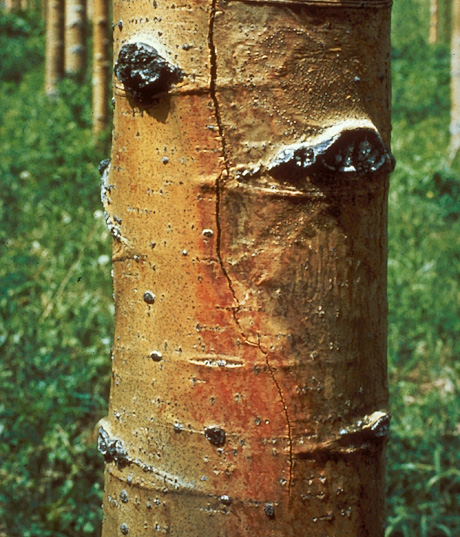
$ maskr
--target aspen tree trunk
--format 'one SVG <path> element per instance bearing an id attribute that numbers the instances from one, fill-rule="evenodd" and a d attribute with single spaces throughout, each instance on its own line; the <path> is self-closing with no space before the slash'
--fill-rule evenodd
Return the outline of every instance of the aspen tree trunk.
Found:
<path id="1" fill-rule="evenodd" d="M 22 12 L 23 11 L 27 11 L 29 7 L 29 5 L 28 0 L 21 0 L 20 4 Z"/>
<path id="2" fill-rule="evenodd" d="M 92 21 L 93 19 L 93 0 L 87 0 L 87 19 L 88 21 Z"/>
<path id="3" fill-rule="evenodd" d="M 390 123 L 389 41 L 390 2 L 382 0 L 250 1 L 190 0 L 114 1 L 115 40 L 115 123 L 111 163 L 102 165 L 102 198 L 113 239 L 114 288 L 116 309 L 112 384 L 108 419 L 101 420 L 98 445 L 106 461 L 103 536 L 129 535 L 144 537 L 162 533 L 178 537 L 382 537 L 384 533 L 384 447 L 389 424 L 386 371 L 386 206 L 388 179 L 394 161 L 389 151 Z"/>
<path id="4" fill-rule="evenodd" d="M 62 77 L 64 73 L 64 0 L 47 0 L 46 19 L 46 46 L 45 69 L 45 90 L 47 95 L 55 95 L 57 91 L 57 83 Z"/>
<path id="5" fill-rule="evenodd" d="M 10 12 L 18 11 L 21 7 L 21 0 L 5 0 L 5 11 Z"/>
<path id="6" fill-rule="evenodd" d="M 109 124 L 109 91 L 110 69 L 109 42 L 109 15 L 110 11 L 109 0 L 95 0 L 92 2 L 93 10 L 93 97 L 93 133 L 97 135 L 107 128 Z"/>
<path id="7" fill-rule="evenodd" d="M 452 7 L 451 61 L 451 111 L 450 132 L 451 136 L 450 149 L 450 161 L 454 160 L 460 148 L 460 0 L 453 0 Z"/>
<path id="8" fill-rule="evenodd" d="M 86 67 L 86 0 L 66 0 L 65 17 L 66 17 L 65 28 L 65 72 L 71 74 L 82 75 Z"/>
<path id="9" fill-rule="evenodd" d="M 439 9 L 439 0 L 430 0 L 430 18 L 429 39 L 429 43 L 432 44 L 437 43 L 439 40 Z"/>

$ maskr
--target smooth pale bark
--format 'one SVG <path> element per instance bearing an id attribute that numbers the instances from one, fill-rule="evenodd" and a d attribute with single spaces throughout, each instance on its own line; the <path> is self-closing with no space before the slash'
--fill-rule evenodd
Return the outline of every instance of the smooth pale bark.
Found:
<path id="1" fill-rule="evenodd" d="M 45 67 L 45 90 L 47 95 L 55 95 L 57 91 L 57 84 L 64 74 L 64 22 L 65 18 L 64 3 L 62 0 L 47 0 L 46 19 L 46 44 Z"/>
<path id="2" fill-rule="evenodd" d="M 65 68 L 65 72 L 71 74 L 82 75 L 86 67 L 86 0 L 66 0 L 65 5 Z"/>
<path id="3" fill-rule="evenodd" d="M 103 536 L 128 535 L 147 537 L 161 533 L 179 537 L 327 537 L 382 537 L 384 533 L 384 448 L 389 421 L 386 370 L 386 225 L 388 176 L 393 164 L 390 152 L 389 2 L 375 1 L 145 1 L 129 2 L 118 0 L 114 3 L 116 73 L 114 133 L 111 164 L 103 172 L 102 197 L 113 238 L 114 292 L 116 309 L 112 383 L 108 418 L 101 421 L 98 446 L 106 461 Z M 150 69 L 132 71 L 142 51 L 151 59 Z M 151 90 L 140 87 L 148 79 Z"/>
<path id="4" fill-rule="evenodd" d="M 5 11 L 10 12 L 18 11 L 21 7 L 21 0 L 5 0 L 4 7 L 5 5 Z"/>
<path id="5" fill-rule="evenodd" d="M 110 11 L 109 0 L 93 0 L 92 3 L 93 12 L 92 16 L 93 24 L 93 95 L 92 99 L 93 113 L 93 132 L 97 135 L 107 128 L 111 119 L 109 113 L 109 98 L 110 66 L 109 44 L 109 23 L 110 25 L 109 15 Z"/>
<path id="6" fill-rule="evenodd" d="M 450 161 L 454 160 L 460 148 L 460 0 L 453 0 L 452 7 L 452 26 L 451 49 L 451 109 L 450 132 L 451 136 L 450 149 Z"/>
<path id="7" fill-rule="evenodd" d="M 93 0 L 87 0 L 87 17 L 88 21 L 92 21 L 93 19 Z"/>
<path id="8" fill-rule="evenodd" d="M 439 0 L 430 0 L 430 18 L 429 39 L 429 43 L 432 44 L 437 43 L 439 40 L 440 31 L 439 30 L 440 23 L 439 14 Z"/>

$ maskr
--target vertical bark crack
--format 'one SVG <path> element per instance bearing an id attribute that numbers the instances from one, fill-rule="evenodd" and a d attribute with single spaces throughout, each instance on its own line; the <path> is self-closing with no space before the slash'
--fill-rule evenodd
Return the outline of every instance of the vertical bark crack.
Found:
<path id="1" fill-rule="evenodd" d="M 220 221 L 221 207 L 221 198 L 223 187 L 224 176 L 230 177 L 230 167 L 228 157 L 227 143 L 223 127 L 223 123 L 217 96 L 217 53 L 214 38 L 214 32 L 217 0 L 211 0 L 211 6 L 208 39 L 208 43 L 210 54 L 210 72 L 211 76 L 210 85 L 210 93 L 214 106 L 217 126 L 221 143 L 225 169 L 219 174 L 216 180 L 216 221 L 217 231 L 216 244 L 217 256 L 222 272 L 226 278 L 236 306 L 232 307 L 233 317 L 242 338 L 246 343 L 252 346 L 256 346 L 264 356 L 267 368 L 279 395 L 285 413 L 288 434 L 289 456 L 289 464 L 288 497 L 290 502 L 291 494 L 293 466 L 292 428 L 285 399 L 282 392 L 281 387 L 277 380 L 272 366 L 268 357 L 268 352 L 264 351 L 260 342 L 260 334 L 257 342 L 250 341 L 244 333 L 238 319 L 237 314 L 240 309 L 240 304 L 235 292 L 231 279 L 224 265 L 221 253 L 221 246 L 222 230 Z"/>
<path id="2" fill-rule="evenodd" d="M 217 228 L 216 247 L 217 256 L 222 272 L 226 278 L 236 306 L 232 306 L 233 317 L 243 340 L 247 343 L 253 346 L 257 346 L 257 343 L 249 341 L 244 334 L 237 317 L 240 306 L 239 301 L 237 297 L 230 277 L 224 265 L 221 254 L 221 244 L 222 230 L 220 221 L 221 207 L 221 197 L 223 186 L 224 175 L 230 178 L 230 168 L 228 160 L 227 145 L 225 137 L 218 99 L 217 98 L 217 54 L 214 39 L 214 30 L 217 0 L 212 0 L 211 5 L 208 39 L 208 43 L 210 54 L 210 72 L 211 76 L 210 85 L 210 93 L 214 106 L 217 126 L 221 143 L 225 169 L 219 175 L 216 180 L 216 224 Z"/>
<path id="3" fill-rule="evenodd" d="M 288 432 L 289 463 L 288 495 L 290 501 L 291 497 L 291 493 L 293 470 L 293 454 L 292 431 L 292 427 L 290 422 L 288 410 L 286 402 L 280 385 L 276 378 L 273 366 L 272 366 L 268 357 L 268 352 L 263 349 L 260 342 L 260 334 L 258 337 L 258 347 L 261 352 L 265 357 L 266 365 L 272 379 L 277 389 L 281 402 L 283 406 Z"/>

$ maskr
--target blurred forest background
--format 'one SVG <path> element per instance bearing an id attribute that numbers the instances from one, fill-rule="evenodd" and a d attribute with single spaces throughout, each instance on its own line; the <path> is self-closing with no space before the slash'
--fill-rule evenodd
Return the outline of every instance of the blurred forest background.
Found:
<path id="1" fill-rule="evenodd" d="M 95 449 L 94 425 L 107 412 L 113 308 L 110 275 L 110 241 L 99 200 L 98 162 L 109 155 L 110 133 L 106 132 L 95 141 L 91 132 L 91 74 L 81 83 L 69 77 L 61 82 L 58 96 L 51 99 L 44 95 L 44 22 L 34 13 L 4 14 L 0 12 L 0 172 L 1 176 L 0 211 L 0 356 L 0 537 L 96 537 L 100 534 L 103 464 Z M 460 312 L 460 168 L 458 160 L 448 164 L 450 92 L 449 55 L 449 17 L 439 14 L 445 23 L 437 43 L 429 44 L 429 0 L 396 0 L 393 10 L 393 151 L 397 160 L 390 193 L 389 252 L 389 374 L 393 417 L 388 455 L 388 524 L 386 537 L 457 537 L 460 526 Z"/>

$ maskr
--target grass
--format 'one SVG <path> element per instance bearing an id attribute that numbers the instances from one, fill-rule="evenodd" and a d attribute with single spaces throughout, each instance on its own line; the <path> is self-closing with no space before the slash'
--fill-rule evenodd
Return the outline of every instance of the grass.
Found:
<path id="1" fill-rule="evenodd" d="M 100 208 L 97 163 L 109 154 L 107 139 L 93 143 L 90 126 L 90 80 L 79 85 L 68 79 L 61 85 L 60 96 L 51 101 L 43 95 L 43 29 L 34 18 L 1 15 L 0 20 L 0 81 L 0 169 L 2 189 L 0 199 L 0 351 L 3 357 L 0 367 L 0 533 L 13 537 L 95 537 L 100 534 L 102 483 L 102 462 L 96 453 L 93 431 L 97 420 L 105 414 L 108 397 L 112 312 L 109 253 L 110 242 Z M 460 525 L 460 399 L 459 394 L 460 300 L 460 183 L 459 162 L 447 166 L 449 107 L 449 49 L 446 43 L 428 47 L 428 0 L 395 0 L 393 23 L 393 149 L 398 163 L 391 181 L 389 234 L 389 367 L 393 421 L 388 454 L 388 525 L 385 537 L 456 537 Z"/>

